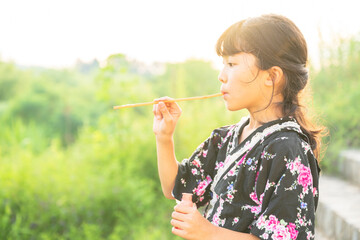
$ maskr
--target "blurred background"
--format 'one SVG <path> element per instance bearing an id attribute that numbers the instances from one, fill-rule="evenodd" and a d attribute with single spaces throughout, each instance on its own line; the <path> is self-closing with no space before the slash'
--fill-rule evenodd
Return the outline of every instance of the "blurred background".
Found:
<path id="1" fill-rule="evenodd" d="M 144 0 L 124 1 L 15 0 L 0 2 L 0 239 L 177 239 L 171 233 L 170 216 L 175 202 L 163 198 L 157 173 L 155 144 L 152 128 L 152 106 L 113 111 L 113 105 L 150 101 L 161 96 L 186 97 L 217 93 L 220 86 L 217 77 L 222 64 L 214 49 L 217 38 L 231 24 L 244 18 L 269 13 L 283 14 L 293 20 L 304 34 L 309 46 L 311 79 L 310 84 L 314 99 L 309 99 L 311 112 L 316 113 L 316 119 L 328 128 L 329 134 L 324 140 L 326 147 L 322 155 L 321 167 L 325 173 L 332 173 L 339 153 L 343 149 L 360 147 L 360 107 L 358 103 L 360 98 L 360 18 L 351 1 L 258 1 L 227 0 L 221 1 L 194 1 Z M 227 112 L 221 98 L 180 103 L 183 113 L 175 135 L 176 151 L 178 160 L 188 157 L 201 142 L 205 140 L 214 128 L 238 122 L 246 112 Z"/>

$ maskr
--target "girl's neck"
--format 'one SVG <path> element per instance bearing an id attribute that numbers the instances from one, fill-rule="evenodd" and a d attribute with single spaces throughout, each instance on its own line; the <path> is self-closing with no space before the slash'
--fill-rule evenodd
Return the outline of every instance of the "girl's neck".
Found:
<path id="1" fill-rule="evenodd" d="M 249 123 L 246 127 L 248 128 L 246 129 L 252 131 L 254 130 L 266 123 L 271 121 L 276 120 L 282 117 L 281 111 L 276 107 L 277 106 L 272 105 L 268 107 L 268 108 L 258 112 L 250 112 L 250 116 Z"/>
<path id="2" fill-rule="evenodd" d="M 243 141 L 253 132 L 259 127 L 263 125 L 265 123 L 278 119 L 282 116 L 274 113 L 276 112 L 274 111 L 265 112 L 267 111 L 265 109 L 264 111 L 253 113 L 250 112 L 250 115 L 249 124 L 244 127 L 242 132 L 239 138 L 239 144 Z"/>

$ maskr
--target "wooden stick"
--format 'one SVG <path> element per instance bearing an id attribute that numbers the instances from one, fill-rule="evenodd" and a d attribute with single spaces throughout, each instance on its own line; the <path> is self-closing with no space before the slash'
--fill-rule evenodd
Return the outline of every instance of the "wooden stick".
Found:
<path id="1" fill-rule="evenodd" d="M 201 96 L 184 98 L 180 98 L 171 100 L 163 100 L 148 102 L 143 103 L 129 104 L 118 106 L 114 106 L 113 109 L 118 109 L 136 107 L 150 105 L 156 104 L 160 102 L 177 102 L 184 101 L 197 100 L 204 99 L 221 96 L 223 95 L 222 93 L 218 93 L 216 94 Z"/>

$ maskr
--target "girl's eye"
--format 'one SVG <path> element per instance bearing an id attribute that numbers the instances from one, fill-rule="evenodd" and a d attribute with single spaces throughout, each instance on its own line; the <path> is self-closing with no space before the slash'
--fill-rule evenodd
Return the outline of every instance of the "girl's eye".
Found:
<path id="1" fill-rule="evenodd" d="M 235 64 L 232 63 L 228 63 L 228 66 L 231 67 Z"/>

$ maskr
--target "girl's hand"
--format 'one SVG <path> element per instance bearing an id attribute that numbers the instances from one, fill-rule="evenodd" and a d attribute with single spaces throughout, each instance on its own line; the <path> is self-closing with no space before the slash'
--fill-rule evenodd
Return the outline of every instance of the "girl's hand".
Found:
<path id="1" fill-rule="evenodd" d="M 178 120 L 181 114 L 181 109 L 177 103 L 173 102 L 159 102 L 158 104 L 154 104 L 153 107 L 154 118 L 153 127 L 153 131 L 157 137 L 172 137 Z M 155 101 L 169 100 L 172 100 L 172 98 L 166 97 L 161 97 L 163 98 L 155 99 Z"/>
<path id="2" fill-rule="evenodd" d="M 172 213 L 172 217 L 171 224 L 173 226 L 172 233 L 185 239 L 196 240 L 211 239 L 212 235 L 212 231 L 214 230 L 215 226 L 205 219 L 197 209 L 194 203 L 192 207 L 186 206 L 180 203 L 174 207 L 175 211 Z"/>

